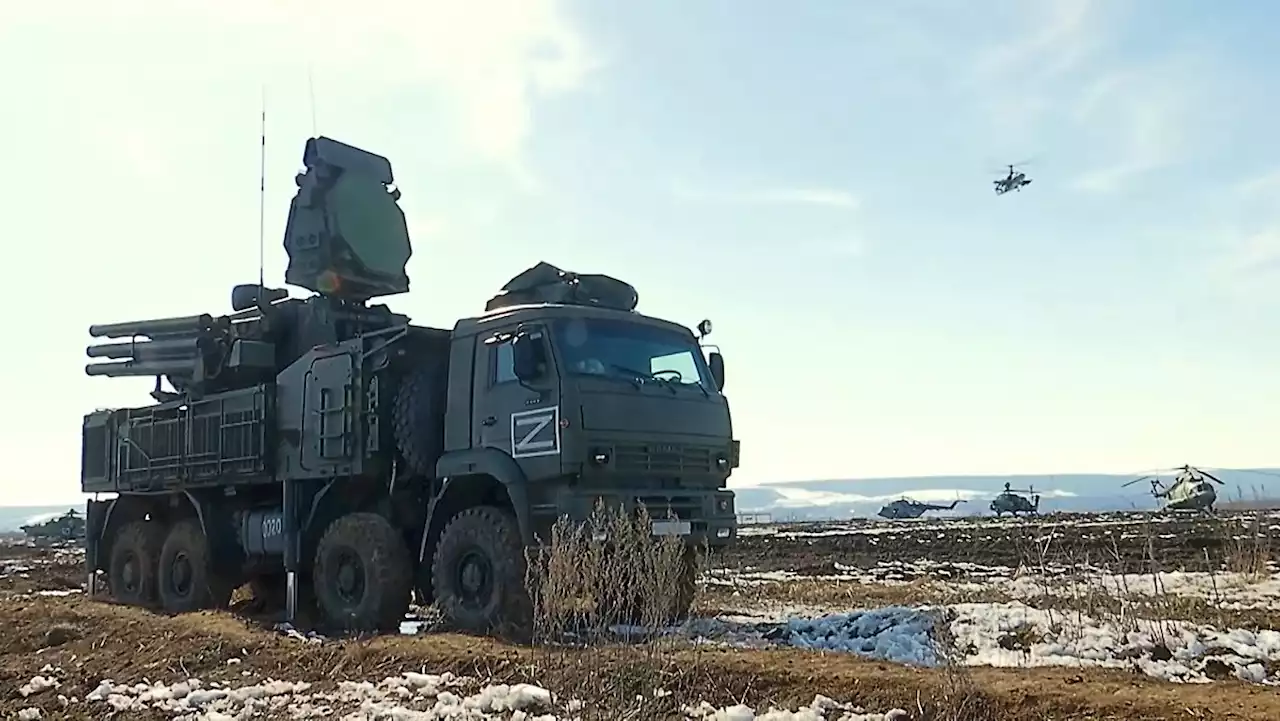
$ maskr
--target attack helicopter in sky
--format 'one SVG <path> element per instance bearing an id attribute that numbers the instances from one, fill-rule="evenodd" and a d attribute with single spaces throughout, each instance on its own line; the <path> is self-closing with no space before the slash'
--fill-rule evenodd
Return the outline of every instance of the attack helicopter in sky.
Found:
<path id="1" fill-rule="evenodd" d="M 947 505 L 937 505 L 918 502 L 904 498 L 885 504 L 876 515 L 888 519 L 912 519 L 921 517 L 926 512 L 936 510 L 950 510 L 955 508 L 957 504 L 964 501 L 960 498 Z"/>
<path id="2" fill-rule="evenodd" d="M 1122 488 L 1144 482 L 1149 482 L 1151 495 L 1162 503 L 1162 510 L 1178 512 L 1183 511 L 1211 513 L 1218 496 L 1213 484 L 1225 485 L 1223 481 L 1206 471 L 1187 465 L 1170 470 L 1175 473 L 1172 483 L 1167 487 L 1157 474 L 1141 476 L 1122 484 Z"/>
<path id="3" fill-rule="evenodd" d="M 1020 192 L 1023 187 L 1032 183 L 1032 179 L 1028 178 L 1025 173 L 1019 171 L 1015 172 L 1015 167 L 1027 164 L 1028 160 L 1021 163 L 1008 164 L 1008 176 L 993 181 L 996 195 L 1002 195 L 1012 190 Z"/>

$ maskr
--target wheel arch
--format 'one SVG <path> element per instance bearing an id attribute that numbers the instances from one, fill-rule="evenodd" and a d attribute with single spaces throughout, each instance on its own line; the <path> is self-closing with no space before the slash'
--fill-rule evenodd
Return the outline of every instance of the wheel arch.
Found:
<path id="1" fill-rule="evenodd" d="M 515 516 L 522 540 L 527 544 L 532 540 L 533 532 L 530 514 L 528 479 L 521 467 L 510 455 L 494 448 L 484 448 L 446 453 L 436 464 L 437 477 L 445 479 L 445 493 L 451 492 L 454 486 L 465 487 L 474 484 L 475 479 L 481 479 L 482 488 L 490 489 L 498 499 L 505 495 L 504 507 Z M 431 538 L 431 528 L 436 526 L 436 517 L 442 515 L 438 507 L 428 521 L 428 528 L 423 538 Z M 460 507 L 446 516 L 446 521 L 465 507 Z M 503 493 L 496 493 L 499 486 Z"/>
<path id="2" fill-rule="evenodd" d="M 110 558 L 117 531 L 133 521 L 149 520 L 163 523 L 168 516 L 165 500 L 173 493 L 166 492 L 158 494 L 120 493 L 117 497 L 105 502 L 108 504 L 103 514 L 101 523 L 96 530 L 86 527 L 86 550 L 92 558 L 87 559 L 92 571 L 105 570 Z"/>

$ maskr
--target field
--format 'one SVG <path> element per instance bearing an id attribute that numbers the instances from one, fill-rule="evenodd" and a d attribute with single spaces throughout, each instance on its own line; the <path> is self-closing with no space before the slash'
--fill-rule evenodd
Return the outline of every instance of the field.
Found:
<path id="1" fill-rule="evenodd" d="M 1046 517 L 1031 521 L 987 518 L 745 527 L 737 546 L 714 557 L 703 571 L 693 619 L 678 625 L 581 623 L 525 644 L 458 635 L 436 626 L 425 608 L 404 623 L 401 635 L 339 640 L 281 625 L 242 592 L 231 611 L 168 616 L 85 597 L 80 552 L 73 547 L 0 546 L 0 712 L 2 718 L 137 719 L 345 718 L 356 719 L 534 718 L 879 719 L 991 720 L 1008 719 L 1280 719 L 1280 573 L 1270 553 L 1280 534 L 1280 513 L 1241 510 L 1209 518 L 1175 520 L 1142 514 Z"/>

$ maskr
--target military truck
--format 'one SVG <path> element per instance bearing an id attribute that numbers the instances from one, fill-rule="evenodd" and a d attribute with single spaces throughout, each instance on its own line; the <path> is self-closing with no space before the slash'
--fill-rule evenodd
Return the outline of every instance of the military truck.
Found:
<path id="1" fill-rule="evenodd" d="M 86 553 L 90 584 L 103 571 L 111 594 L 121 602 L 180 612 L 225 605 L 234 588 L 249 582 L 256 593 L 277 598 L 291 620 L 304 602 L 328 625 L 359 632 L 397 628 L 413 596 L 438 604 L 457 627 L 481 631 L 529 619 L 523 569 L 526 547 L 544 542 L 557 518 L 585 519 L 597 505 L 648 510 L 655 534 L 680 535 L 693 547 L 721 548 L 736 538 L 736 512 L 726 480 L 739 463 L 719 350 L 702 345 L 711 323 L 690 328 L 635 312 L 639 297 L 632 285 L 608 276 L 571 273 L 544 262 L 515 277 L 475 316 L 458 320 L 451 329 L 423 327 L 371 299 L 409 292 L 410 237 L 388 159 L 326 137 L 307 140 L 285 231 L 286 283 L 311 292 L 303 299 L 258 283 L 233 288 L 230 313 L 93 325 L 89 335 L 117 341 L 88 346 L 88 376 L 154 376 L 153 405 L 90 412 L 83 420 L 81 483 L 88 495 Z"/>

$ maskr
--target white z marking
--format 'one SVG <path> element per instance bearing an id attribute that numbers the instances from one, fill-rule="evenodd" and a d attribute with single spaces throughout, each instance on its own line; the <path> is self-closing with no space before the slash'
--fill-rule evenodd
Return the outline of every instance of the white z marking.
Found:
<path id="1" fill-rule="evenodd" d="M 559 439 L 558 406 L 556 407 L 511 413 L 512 456 L 517 458 L 546 455 L 554 455 L 559 453 Z M 534 438 L 549 426 L 553 427 L 552 438 L 544 440 L 534 440 Z"/>

